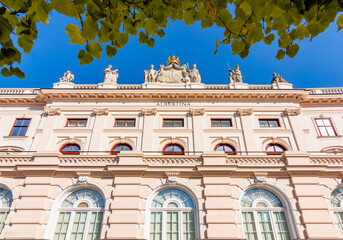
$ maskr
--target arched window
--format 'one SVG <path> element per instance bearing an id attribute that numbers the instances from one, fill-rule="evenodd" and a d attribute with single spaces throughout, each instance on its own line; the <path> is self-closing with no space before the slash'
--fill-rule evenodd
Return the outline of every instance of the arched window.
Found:
<path id="1" fill-rule="evenodd" d="M 248 240 L 290 240 L 291 238 L 290 232 L 289 230 L 285 213 L 286 209 L 281 202 L 278 197 L 271 192 L 265 189 L 260 188 L 256 188 L 250 190 L 246 192 L 241 200 L 241 208 L 245 235 Z"/>
<path id="2" fill-rule="evenodd" d="M 13 199 L 11 191 L 1 188 L 0 189 L 0 233 L 1 233 L 4 227 L 6 219 L 10 210 L 10 209 Z"/>
<path id="3" fill-rule="evenodd" d="M 228 144 L 223 143 L 221 144 L 216 145 L 215 150 L 216 151 L 223 151 L 227 154 L 234 155 L 236 154 L 236 152 L 235 148 Z"/>
<path id="4" fill-rule="evenodd" d="M 65 155 L 73 154 L 76 155 L 80 154 L 80 146 L 77 144 L 67 144 L 63 146 L 60 150 L 61 153 Z"/>
<path id="5" fill-rule="evenodd" d="M 101 227 L 102 223 L 104 207 L 104 201 L 101 195 L 96 191 L 92 189 L 80 189 L 73 192 L 67 196 L 61 205 L 58 210 L 59 214 L 53 240 L 67 240 L 71 239 L 88 240 L 96 240 L 100 238 Z"/>
<path id="6" fill-rule="evenodd" d="M 269 144 L 266 149 L 267 153 L 267 155 L 280 155 L 287 150 L 281 145 L 279 144 Z"/>
<path id="7" fill-rule="evenodd" d="M 111 153 L 113 155 L 115 155 L 121 152 L 122 151 L 132 151 L 132 147 L 130 145 L 121 143 L 119 144 L 117 144 L 112 148 Z"/>
<path id="8" fill-rule="evenodd" d="M 163 154 L 166 155 L 184 155 L 184 151 L 183 147 L 179 146 L 181 145 L 175 144 L 169 144 L 165 146 L 163 150 Z"/>
<path id="9" fill-rule="evenodd" d="M 337 218 L 339 228 L 340 228 L 343 234 L 343 188 L 339 188 L 335 190 L 334 190 L 331 195 L 331 203 L 334 210 L 334 212 Z"/>
<path id="10" fill-rule="evenodd" d="M 161 191 L 155 196 L 151 204 L 150 209 L 150 231 L 149 240 L 192 240 L 196 239 L 196 214 L 194 204 L 192 198 L 185 192 L 179 189 L 175 188 L 169 188 Z"/>

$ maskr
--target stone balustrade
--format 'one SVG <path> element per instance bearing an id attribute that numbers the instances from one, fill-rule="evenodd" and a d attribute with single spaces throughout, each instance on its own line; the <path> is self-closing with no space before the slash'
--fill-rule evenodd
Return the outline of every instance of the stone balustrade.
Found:
<path id="1" fill-rule="evenodd" d="M 343 88 L 316 88 L 312 89 L 307 89 L 310 90 L 310 95 L 323 94 L 343 94 Z"/>
<path id="2" fill-rule="evenodd" d="M 14 89 L 0 89 L 0 95 L 33 95 L 31 94 L 35 95 L 39 93 L 41 91 L 38 89 L 18 89 L 12 88 Z"/>
<path id="3" fill-rule="evenodd" d="M 167 166 L 172 165 L 170 166 L 179 165 L 183 165 L 181 166 L 190 165 L 202 165 L 202 160 L 201 156 L 169 156 L 163 155 L 165 156 L 147 156 L 143 157 L 143 164 L 150 165 L 160 165 Z"/>
<path id="4" fill-rule="evenodd" d="M 276 165 L 281 166 L 285 165 L 283 157 L 277 156 L 273 155 L 275 156 L 248 156 L 230 155 L 226 157 L 226 163 L 230 165 L 271 165 L 275 166 Z"/>

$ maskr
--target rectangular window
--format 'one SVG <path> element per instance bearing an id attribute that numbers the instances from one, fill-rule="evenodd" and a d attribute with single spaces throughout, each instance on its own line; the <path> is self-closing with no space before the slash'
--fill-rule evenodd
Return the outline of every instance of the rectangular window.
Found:
<path id="1" fill-rule="evenodd" d="M 259 119 L 259 123 L 260 127 L 280 127 L 279 120 L 277 119 Z"/>
<path id="2" fill-rule="evenodd" d="M 211 119 L 211 126 L 214 127 L 232 127 L 232 123 L 231 119 Z"/>
<path id="3" fill-rule="evenodd" d="M 86 127 L 87 123 L 87 119 L 68 119 L 67 122 L 66 126 L 69 127 Z"/>
<path id="4" fill-rule="evenodd" d="M 331 120 L 328 118 L 318 118 L 316 119 L 315 120 L 316 124 L 321 136 L 335 136 L 337 135 L 333 127 Z"/>
<path id="5" fill-rule="evenodd" d="M 135 127 L 135 119 L 116 119 L 115 123 L 115 127 Z"/>
<path id="6" fill-rule="evenodd" d="M 182 127 L 184 126 L 184 122 L 183 119 L 164 119 L 163 122 L 163 127 Z"/>
<path id="7" fill-rule="evenodd" d="M 25 136 L 26 133 L 31 120 L 32 119 L 16 119 L 16 120 L 12 129 L 10 133 L 10 136 Z"/>

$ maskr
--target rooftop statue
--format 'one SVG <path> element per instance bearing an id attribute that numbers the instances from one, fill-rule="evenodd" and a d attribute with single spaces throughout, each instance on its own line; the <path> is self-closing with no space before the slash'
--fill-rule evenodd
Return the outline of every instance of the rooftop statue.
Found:
<path id="1" fill-rule="evenodd" d="M 110 65 L 103 71 L 104 73 L 104 79 L 103 83 L 116 84 L 117 82 L 118 76 L 119 78 L 118 69 L 112 70 L 112 65 Z"/>
<path id="2" fill-rule="evenodd" d="M 287 83 L 289 83 L 283 79 L 281 75 L 274 73 L 273 74 L 273 78 L 271 82 L 272 84 Z"/>
<path id="3" fill-rule="evenodd" d="M 229 78 L 230 84 L 238 83 L 242 83 L 243 82 L 242 79 L 243 77 L 240 70 L 239 69 L 239 65 L 236 65 L 236 69 L 235 70 L 231 70 L 229 67 L 230 74 L 229 72 Z"/>
<path id="4" fill-rule="evenodd" d="M 74 81 L 74 75 L 68 70 L 69 71 L 65 72 L 63 77 L 61 79 L 60 77 L 60 82 L 65 83 L 72 83 L 70 82 Z"/>
<path id="5" fill-rule="evenodd" d="M 184 64 L 184 65 L 180 66 L 180 61 L 178 57 L 172 56 L 174 57 L 169 57 L 167 62 L 168 66 L 160 65 L 158 71 L 154 70 L 154 66 L 152 64 L 150 70 L 145 70 L 144 73 L 145 83 L 172 83 L 176 84 L 187 83 L 201 83 L 201 79 L 199 71 L 196 68 L 196 64 L 193 64 L 193 69 L 190 70 L 188 66 Z"/>
<path id="6" fill-rule="evenodd" d="M 145 82 L 149 82 L 151 83 L 156 81 L 157 73 L 156 69 L 155 71 L 154 69 L 154 65 L 151 65 L 151 66 L 150 70 L 144 70 L 144 74 Z"/>

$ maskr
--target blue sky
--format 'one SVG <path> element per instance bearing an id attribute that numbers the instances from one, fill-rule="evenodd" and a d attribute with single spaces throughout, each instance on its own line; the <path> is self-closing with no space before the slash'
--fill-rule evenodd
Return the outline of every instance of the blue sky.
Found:
<path id="1" fill-rule="evenodd" d="M 110 64 L 119 70 L 118 84 L 140 84 L 144 82 L 143 76 L 145 69 L 149 69 L 151 64 L 155 64 L 155 70 L 161 64 L 166 65 L 167 58 L 174 55 L 180 58 L 181 64 L 196 64 L 202 78 L 202 82 L 206 84 L 228 84 L 228 75 L 227 62 L 232 68 L 239 63 L 244 82 L 250 84 L 270 84 L 273 72 L 279 73 L 296 88 L 337 87 L 343 87 L 343 31 L 337 32 L 337 24 L 332 24 L 328 30 L 311 41 L 307 40 L 300 41 L 300 50 L 293 60 L 287 57 L 280 61 L 274 58 L 278 49 L 276 39 L 271 46 L 267 46 L 263 43 L 258 43 L 251 47 L 249 56 L 244 59 L 232 55 L 230 46 L 220 45 L 218 54 L 214 55 L 216 39 L 222 40 L 224 30 L 214 27 L 202 30 L 199 22 L 191 26 L 185 26 L 182 21 L 171 22 L 165 30 L 165 38 L 160 40 L 157 36 L 154 48 L 149 48 L 145 45 L 140 45 L 136 37 L 131 36 L 127 45 L 120 49 L 115 57 L 109 60 L 104 51 L 101 61 L 96 59 L 89 65 L 79 65 L 77 55 L 82 46 L 69 44 L 69 40 L 65 31 L 65 26 L 74 20 L 53 12 L 50 22 L 47 26 L 40 24 L 38 40 L 32 50 L 30 55 L 22 54 L 21 70 L 26 73 L 26 79 L 19 79 L 15 77 L 7 78 L 0 76 L 0 88 L 49 88 L 62 77 L 65 71 L 70 70 L 75 76 L 74 84 L 96 84 L 103 81 L 103 70 Z"/>

